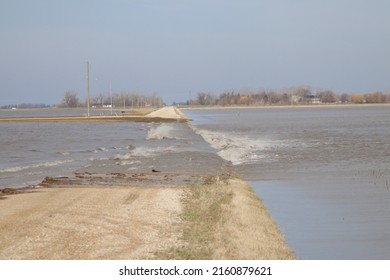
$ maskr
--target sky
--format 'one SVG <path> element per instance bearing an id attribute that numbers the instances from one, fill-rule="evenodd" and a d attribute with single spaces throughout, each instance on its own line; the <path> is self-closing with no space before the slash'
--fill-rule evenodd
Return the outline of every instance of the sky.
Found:
<path id="1" fill-rule="evenodd" d="M 191 0 L 0 0 L 0 105 L 24 103 L 24 102 L 54 104 L 60 102 L 67 90 L 76 91 L 81 100 L 87 96 L 86 61 L 90 63 L 91 95 L 109 91 L 111 82 L 113 92 L 137 92 L 145 94 L 157 93 L 167 104 L 184 101 L 200 92 L 212 92 L 218 94 L 225 90 L 245 88 L 262 88 L 281 89 L 293 86 L 311 86 L 315 88 L 331 89 L 339 93 L 390 91 L 390 0 Z"/>

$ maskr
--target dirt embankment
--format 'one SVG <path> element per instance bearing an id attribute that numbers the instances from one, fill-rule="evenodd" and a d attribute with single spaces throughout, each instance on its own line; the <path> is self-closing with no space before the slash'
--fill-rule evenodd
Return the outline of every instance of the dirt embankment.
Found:
<path id="1" fill-rule="evenodd" d="M 105 115 L 101 116 L 62 116 L 40 117 L 14 117 L 0 118 L 0 122 L 178 122 L 186 122 L 187 118 L 174 107 L 168 106 L 159 109 L 145 115 L 134 112 L 134 114 Z"/>
<path id="2" fill-rule="evenodd" d="M 167 106 L 155 111 L 150 113 L 145 116 L 148 117 L 153 117 L 171 119 L 187 119 L 180 111 L 180 110 L 173 106 Z"/>
<path id="3" fill-rule="evenodd" d="M 216 177 L 197 185 L 174 185 L 162 187 L 114 186 L 79 186 L 75 185 L 50 188 L 32 189 L 19 194 L 6 194 L 0 202 L 0 259 L 290 259 L 295 257 L 286 244 L 283 237 L 261 202 L 246 183 L 237 179 L 223 179 Z"/>

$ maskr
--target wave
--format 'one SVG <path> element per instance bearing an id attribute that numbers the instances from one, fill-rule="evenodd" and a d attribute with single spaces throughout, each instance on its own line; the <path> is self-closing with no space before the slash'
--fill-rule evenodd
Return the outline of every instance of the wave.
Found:
<path id="1" fill-rule="evenodd" d="M 136 149 L 132 151 L 132 155 L 139 157 L 152 157 L 159 154 L 170 152 L 174 152 L 176 151 L 175 147 L 171 146 L 169 147 L 153 147 L 155 148 L 142 147 L 136 148 Z"/>
<path id="2" fill-rule="evenodd" d="M 79 151 L 79 153 L 96 153 L 103 152 L 107 151 L 107 149 L 103 147 L 98 147 L 93 150 L 91 149 Z"/>
<path id="3" fill-rule="evenodd" d="M 172 139 L 177 139 L 174 132 L 175 128 L 170 124 L 162 124 L 157 127 L 153 128 L 150 129 L 146 138 L 148 140 L 153 140 Z"/>
<path id="4" fill-rule="evenodd" d="M 132 158 L 134 156 L 130 153 L 126 154 L 118 154 L 116 155 L 112 158 L 110 159 L 117 160 L 128 160 Z"/>
<path id="5" fill-rule="evenodd" d="M 138 147 L 134 149 L 129 153 L 123 154 L 118 154 L 111 158 L 113 160 L 119 160 L 126 161 L 131 160 L 135 158 L 142 157 L 152 157 L 162 153 L 173 152 L 175 151 L 175 147 L 170 146 L 172 147 Z"/>
<path id="6" fill-rule="evenodd" d="M 110 160 L 110 158 L 108 157 L 92 157 L 88 158 L 89 160 L 90 161 L 101 161 Z"/>
<path id="7" fill-rule="evenodd" d="M 0 173 L 12 172 L 16 172 L 30 169 L 34 168 L 47 167 L 55 166 L 71 162 L 75 161 L 73 160 L 60 160 L 62 161 L 57 161 L 38 163 L 28 165 L 12 167 L 7 168 L 3 169 L 0 169 Z"/>
<path id="8" fill-rule="evenodd" d="M 69 156 L 70 154 L 70 152 L 58 152 L 55 154 L 59 155 L 64 156 Z"/>
<path id="9" fill-rule="evenodd" d="M 124 161 L 120 161 L 120 162 L 116 164 L 119 165 L 132 165 L 141 163 L 140 161 L 136 160 L 122 160 Z"/>
<path id="10" fill-rule="evenodd" d="M 207 142 L 214 148 L 218 151 L 218 155 L 224 159 L 231 162 L 234 165 L 246 164 L 256 162 L 267 157 L 263 152 L 264 151 L 276 145 L 270 141 L 259 139 L 254 138 L 247 135 L 243 135 L 231 133 L 225 133 L 207 130 L 203 130 L 194 128 L 195 132 L 203 137 L 203 139 Z"/>

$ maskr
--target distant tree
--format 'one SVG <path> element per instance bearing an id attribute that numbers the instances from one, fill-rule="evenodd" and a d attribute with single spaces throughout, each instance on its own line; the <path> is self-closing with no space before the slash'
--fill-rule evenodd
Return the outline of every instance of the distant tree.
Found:
<path id="1" fill-rule="evenodd" d="M 362 94 L 352 94 L 351 97 L 351 102 L 354 103 L 363 103 L 365 102 L 364 95 Z"/>
<path id="2" fill-rule="evenodd" d="M 254 104 L 259 104 L 264 105 L 265 103 L 265 99 L 266 93 L 264 89 L 259 89 L 252 97 L 253 102 L 254 100 Z"/>
<path id="3" fill-rule="evenodd" d="M 47 108 L 51 106 L 43 103 L 22 103 L 20 104 L 13 104 L 1 106 L 0 109 L 4 109 L 19 108 Z"/>
<path id="4" fill-rule="evenodd" d="M 201 92 L 202 93 L 198 93 L 196 103 L 199 105 L 213 105 L 214 103 L 214 97 L 211 93 L 207 93 Z"/>
<path id="5" fill-rule="evenodd" d="M 306 97 L 311 95 L 311 88 L 309 87 L 305 87 L 302 86 L 298 87 L 294 87 L 291 89 L 290 90 L 291 93 L 294 98 L 293 99 L 301 103 L 306 104 Z"/>
<path id="6" fill-rule="evenodd" d="M 196 103 L 199 105 L 205 105 L 206 101 L 206 94 L 202 92 L 200 93 L 198 93 L 197 96 Z"/>
<path id="7" fill-rule="evenodd" d="M 350 102 L 350 96 L 346 93 L 345 93 L 341 95 L 340 100 L 342 103 L 346 103 Z"/>
<path id="8" fill-rule="evenodd" d="M 291 102 L 290 97 L 287 93 L 281 93 L 281 103 L 285 105 L 288 104 L 292 103 Z"/>
<path id="9" fill-rule="evenodd" d="M 279 93 L 274 91 L 270 91 L 268 94 L 268 96 L 270 104 L 279 104 L 281 100 L 281 97 Z"/>
<path id="10" fill-rule="evenodd" d="M 239 106 L 240 105 L 249 105 L 250 101 L 250 97 L 247 95 L 241 95 L 238 101 Z"/>
<path id="11" fill-rule="evenodd" d="M 390 94 L 388 90 L 386 93 L 379 92 L 375 92 L 367 94 L 338 94 L 331 90 L 316 89 L 314 94 L 313 89 L 308 86 L 299 86 L 281 90 L 263 89 L 261 88 L 256 90 L 248 88 L 243 88 L 238 91 L 234 90 L 225 91 L 220 93 L 218 97 L 210 93 L 200 92 L 195 99 L 189 101 L 188 104 L 199 105 L 208 105 L 217 104 L 222 106 L 241 105 L 269 105 L 278 104 L 282 105 L 299 104 L 312 104 L 321 102 L 326 103 L 334 103 L 338 102 L 345 103 L 390 103 Z"/>
<path id="12" fill-rule="evenodd" d="M 64 95 L 64 100 L 63 98 L 62 104 L 64 107 L 73 108 L 77 107 L 79 104 L 79 99 L 76 92 L 72 91 L 66 91 Z"/>
<path id="13" fill-rule="evenodd" d="M 230 104 L 230 93 L 228 91 L 224 91 L 226 92 L 221 93 L 218 99 L 217 98 L 217 103 L 222 106 L 226 106 Z"/>
<path id="14" fill-rule="evenodd" d="M 385 95 L 384 93 L 384 103 L 390 103 L 390 93 L 386 93 Z"/>
<path id="15" fill-rule="evenodd" d="M 320 92 L 320 96 L 319 96 L 321 100 L 321 102 L 326 103 L 332 103 L 336 102 L 336 97 L 333 91 L 331 90 L 325 90 L 327 91 Z"/>
<path id="16" fill-rule="evenodd" d="M 150 107 L 148 106 L 157 107 L 162 107 L 163 103 L 162 99 L 155 93 L 149 96 L 142 94 L 130 92 L 123 92 L 119 93 L 100 93 L 95 96 L 91 96 L 91 104 L 97 106 L 110 105 L 112 100 L 113 107 L 117 107 L 121 108 L 128 107 Z"/>
<path id="17" fill-rule="evenodd" d="M 385 100 L 385 96 L 380 92 L 374 92 L 366 95 L 366 99 L 367 103 L 383 103 Z"/>

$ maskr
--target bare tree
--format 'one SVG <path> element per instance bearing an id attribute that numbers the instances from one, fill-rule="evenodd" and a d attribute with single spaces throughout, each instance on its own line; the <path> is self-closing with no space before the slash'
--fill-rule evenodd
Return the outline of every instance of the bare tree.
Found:
<path id="1" fill-rule="evenodd" d="M 365 102 L 364 95 L 362 94 L 352 94 L 351 97 L 351 102 L 354 103 L 363 103 Z"/>
<path id="2" fill-rule="evenodd" d="M 382 93 L 383 92 L 372 92 L 374 93 L 366 94 L 366 97 L 367 103 L 384 103 L 386 98 L 385 97 Z"/>
<path id="3" fill-rule="evenodd" d="M 202 92 L 200 94 L 199 92 L 197 98 L 196 103 L 200 105 L 213 105 L 215 102 L 214 96 L 210 93 L 206 93 Z"/>
<path id="4" fill-rule="evenodd" d="M 79 104 L 79 99 L 76 92 L 74 91 L 66 91 L 64 95 L 64 100 L 63 98 L 62 104 L 64 107 L 73 108 L 77 107 Z"/>
<path id="5" fill-rule="evenodd" d="M 113 107 L 123 108 L 126 107 L 145 107 L 147 106 L 158 107 L 162 106 L 163 102 L 161 98 L 155 93 L 153 95 L 149 96 L 137 93 L 129 92 L 123 92 L 119 93 L 101 93 L 96 96 L 92 97 L 92 104 L 97 105 L 111 105 L 111 98 Z"/>
<path id="6" fill-rule="evenodd" d="M 326 90 L 317 94 L 317 95 L 321 100 L 321 102 L 326 103 L 332 103 L 336 102 L 336 97 L 333 91 L 331 90 Z"/>
<path id="7" fill-rule="evenodd" d="M 343 103 L 349 103 L 350 101 L 350 95 L 346 93 L 343 93 L 340 98 L 340 101 Z"/>

